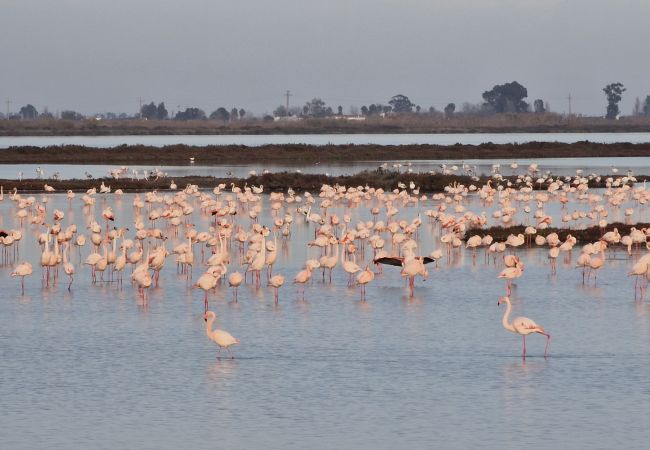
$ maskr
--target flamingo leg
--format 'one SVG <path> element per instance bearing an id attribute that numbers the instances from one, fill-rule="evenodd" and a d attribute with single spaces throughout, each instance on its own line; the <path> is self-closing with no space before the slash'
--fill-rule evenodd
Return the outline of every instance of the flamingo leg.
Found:
<path id="1" fill-rule="evenodd" d="M 523 337 L 523 352 L 522 357 L 525 358 L 526 356 L 526 335 L 522 335 Z"/>
<path id="2" fill-rule="evenodd" d="M 545 358 L 548 357 L 548 349 L 550 342 L 551 338 L 550 334 L 542 333 L 540 333 L 546 336 L 547 338 L 544 355 Z"/>

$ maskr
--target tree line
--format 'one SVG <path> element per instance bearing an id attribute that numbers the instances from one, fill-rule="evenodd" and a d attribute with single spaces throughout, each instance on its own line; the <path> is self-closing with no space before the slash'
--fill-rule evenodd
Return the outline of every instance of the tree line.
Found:
<path id="1" fill-rule="evenodd" d="M 484 91 L 482 95 L 483 102 L 476 104 L 464 103 L 459 112 L 470 115 L 545 113 L 550 111 L 549 103 L 539 98 L 535 99 L 530 103 L 526 101 L 528 94 L 527 88 L 515 81 L 493 86 L 490 90 Z M 226 122 L 252 117 L 242 108 L 234 107 L 230 109 L 219 107 L 207 115 L 205 111 L 196 107 L 181 108 L 171 116 L 163 101 L 157 104 L 153 101 L 143 105 L 135 116 L 111 113 L 91 117 L 111 120 L 139 118 L 149 120 L 204 120 L 208 119 Z M 440 112 L 432 105 L 425 111 L 404 94 L 396 94 L 385 103 L 375 103 L 359 107 L 351 107 L 351 114 L 367 117 L 393 115 L 420 114 L 441 115 L 449 119 L 457 113 L 456 103 L 448 103 Z M 317 97 L 305 103 L 302 107 L 294 106 L 288 108 L 284 105 L 277 106 L 271 115 L 264 115 L 263 120 L 292 117 L 301 118 L 323 118 L 343 116 L 343 108 L 340 104 L 336 108 L 327 105 L 325 101 Z M 626 89 L 621 82 L 607 84 L 603 89 L 606 100 L 605 117 L 609 119 L 617 119 L 620 115 L 619 105 Z M 1 118 L 30 120 L 41 119 L 52 119 L 57 118 L 45 108 L 41 114 L 31 103 L 21 107 L 19 111 L 6 117 L 0 113 Z M 637 96 L 632 115 L 650 117 L 650 94 L 642 101 Z M 60 118 L 66 120 L 83 120 L 85 116 L 73 110 L 65 110 L 60 113 Z"/>

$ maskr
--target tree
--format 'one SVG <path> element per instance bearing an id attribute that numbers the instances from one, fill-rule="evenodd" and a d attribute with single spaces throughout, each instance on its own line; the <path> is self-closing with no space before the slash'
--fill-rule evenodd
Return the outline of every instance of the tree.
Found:
<path id="1" fill-rule="evenodd" d="M 641 114 L 641 103 L 639 97 L 636 97 L 632 114 L 635 116 L 640 116 Z"/>
<path id="2" fill-rule="evenodd" d="M 54 115 L 49 111 L 47 105 L 39 116 L 40 119 L 54 119 Z"/>
<path id="3" fill-rule="evenodd" d="M 412 103 L 408 97 L 402 94 L 399 94 L 392 97 L 388 102 L 392 109 L 396 113 L 411 113 L 415 105 Z"/>
<path id="4" fill-rule="evenodd" d="M 230 119 L 230 113 L 223 107 L 219 107 L 219 108 L 211 113 L 209 117 L 214 120 L 220 120 L 226 122 Z"/>
<path id="5" fill-rule="evenodd" d="M 164 120 L 168 119 L 169 114 L 165 106 L 164 102 L 160 102 L 157 107 L 156 118 L 159 120 Z"/>
<path id="6" fill-rule="evenodd" d="M 430 114 L 432 114 L 436 113 L 436 108 L 434 106 L 430 106 L 428 111 L 429 111 Z"/>
<path id="7" fill-rule="evenodd" d="M 273 111 L 273 115 L 276 117 L 286 117 L 288 114 L 288 112 L 285 106 L 284 105 L 280 105 Z"/>
<path id="8" fill-rule="evenodd" d="M 363 105 L 360 110 L 362 115 L 365 116 L 369 115 L 369 110 L 367 106 Z"/>
<path id="9" fill-rule="evenodd" d="M 204 111 L 198 108 L 187 108 L 183 111 L 178 111 L 175 117 L 175 120 L 203 120 L 207 118 Z"/>
<path id="10" fill-rule="evenodd" d="M 22 119 L 27 119 L 32 120 L 38 118 L 38 112 L 34 106 L 30 104 L 28 104 L 20 108 L 19 114 Z"/>
<path id="11" fill-rule="evenodd" d="M 62 111 L 60 115 L 62 120 L 81 120 L 85 117 L 79 113 L 69 110 L 65 110 L 67 111 Z"/>
<path id="12" fill-rule="evenodd" d="M 145 118 L 148 120 L 164 120 L 168 118 L 168 112 L 163 102 L 159 103 L 157 107 L 153 101 L 150 103 L 142 106 L 140 112 L 141 117 Z"/>
<path id="13" fill-rule="evenodd" d="M 456 106 L 454 103 L 449 103 L 444 109 L 445 116 L 449 118 L 453 116 L 454 112 L 455 112 Z"/>
<path id="14" fill-rule="evenodd" d="M 157 115 L 157 108 L 154 103 L 154 102 L 149 103 L 151 104 L 145 104 L 141 106 L 140 113 L 141 117 L 146 119 L 148 120 L 155 119 Z"/>
<path id="15" fill-rule="evenodd" d="M 650 116 L 650 95 L 648 96 L 646 96 L 646 98 L 644 102 L 642 107 L 642 111 L 643 115 L 648 116 Z"/>
<path id="16" fill-rule="evenodd" d="M 344 115 L 343 114 L 343 108 L 340 104 L 337 108 L 337 114 L 340 116 Z"/>
<path id="17" fill-rule="evenodd" d="M 528 104 L 523 99 L 527 97 L 527 89 L 516 81 L 499 85 L 495 85 L 492 90 L 484 92 L 482 96 L 485 101 L 485 106 L 497 113 L 523 113 L 528 111 Z"/>
<path id="18" fill-rule="evenodd" d="M 238 109 L 234 107 L 233 107 L 230 112 L 230 116 L 231 120 L 236 120 L 239 118 Z"/>
<path id="19" fill-rule="evenodd" d="M 534 112 L 539 114 L 541 113 L 545 113 L 546 111 L 544 103 L 545 102 L 541 99 L 536 99 L 534 102 Z"/>
<path id="20" fill-rule="evenodd" d="M 607 84 L 609 85 L 602 89 L 605 93 L 607 101 L 607 108 L 606 119 L 616 119 L 619 114 L 619 109 L 618 105 L 622 99 L 622 94 L 627 90 L 621 82 Z"/>
<path id="21" fill-rule="evenodd" d="M 246 113 L 246 111 L 242 108 L 240 108 L 239 111 L 239 118 L 242 119 L 245 117 Z"/>
<path id="22" fill-rule="evenodd" d="M 421 107 L 422 106 L 418 105 L 414 108 L 416 109 L 416 113 L 420 113 L 421 109 Z"/>
<path id="23" fill-rule="evenodd" d="M 319 98 L 314 98 L 305 104 L 303 111 L 306 115 L 314 117 L 326 117 L 332 114 L 332 109 L 326 106 L 325 102 Z"/>

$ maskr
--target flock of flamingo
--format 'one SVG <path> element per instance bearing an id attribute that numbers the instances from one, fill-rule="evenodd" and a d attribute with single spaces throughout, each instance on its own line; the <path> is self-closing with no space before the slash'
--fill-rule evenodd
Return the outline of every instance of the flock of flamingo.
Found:
<path id="1" fill-rule="evenodd" d="M 443 192 L 426 195 L 412 182 L 387 191 L 369 186 L 322 186 L 316 195 L 291 189 L 265 194 L 263 186 L 228 187 L 223 183 L 209 191 L 190 185 L 180 189 L 172 180 L 168 192 L 146 191 L 132 196 L 133 220 L 130 224 L 115 215 L 111 202 L 123 199 L 124 193 L 103 184 L 84 193 L 68 191 L 65 195 L 71 209 L 73 202 L 82 202 L 83 225 L 66 221 L 67 215 L 62 209 L 47 210 L 52 195 L 61 195 L 46 183 L 43 193 L 19 193 L 16 188 L 6 196 L 11 200 L 14 229 L 0 230 L 4 264 L 13 265 L 12 277 L 20 277 L 23 295 L 26 277 L 33 275 L 35 265 L 40 265 L 43 287 L 56 288 L 62 267 L 68 290 L 73 289 L 75 275 L 86 265 L 92 284 L 111 281 L 122 290 L 125 271 L 129 274 L 128 281 L 146 305 L 148 289 L 161 283 L 160 272 L 171 258 L 190 289 L 202 290 L 207 335 L 220 349 L 228 350 L 240 341 L 222 329 L 213 329 L 217 316 L 209 307 L 211 293 L 228 285 L 232 290 L 233 303 L 238 301 L 238 289 L 244 282 L 262 290 L 263 279 L 272 290 L 275 303 L 279 302 L 279 292 L 285 284 L 285 276 L 277 271 L 279 245 L 291 241 L 293 227 L 300 222 L 313 228 L 313 238 L 306 242 L 309 258 L 292 280 L 297 289 L 298 302 L 305 300 L 305 287 L 314 282 L 332 283 L 332 272 L 343 270 L 349 287 L 358 286 L 362 303 L 367 301 L 366 289 L 387 265 L 397 267 L 406 282 L 410 298 L 414 296 L 416 278 L 429 278 L 428 264 L 446 260 L 463 251 L 471 252 L 473 265 L 481 248 L 484 264 L 504 265 L 494 278 L 506 280 L 505 294 L 497 303 L 506 305 L 502 327 L 523 337 L 523 356 L 526 356 L 526 335 L 536 333 L 546 337 L 546 357 L 551 335 L 529 318 L 518 317 L 509 322 L 513 281 L 525 276 L 525 265 L 517 249 L 534 245 L 547 250 L 550 273 L 557 272 L 556 261 L 562 252 L 569 261 L 578 242 L 569 230 L 598 225 L 603 232 L 595 242 L 582 242 L 575 267 L 581 270 L 583 283 L 597 282 L 597 275 L 607 264 L 609 248 L 622 247 L 631 260 L 630 276 L 635 276 L 635 295 L 642 296 L 650 278 L 650 252 L 640 255 L 637 248 L 646 246 L 650 229 L 632 227 L 628 236 L 608 227 L 608 217 L 623 214 L 628 221 L 650 200 L 650 192 L 630 175 L 603 178 L 596 174 L 560 177 L 541 173 L 534 163 L 510 182 L 496 173 L 485 185 L 450 184 Z M 506 227 L 517 224 L 526 225 L 524 234 L 512 234 L 500 242 L 481 230 L 491 224 Z M 439 247 L 419 252 L 422 220 L 432 222 Z M 35 236 L 24 244 L 40 246 L 40 261 L 20 261 L 19 244 L 29 232 Z M 554 223 L 570 232 L 562 241 L 557 233 L 545 232 Z M 590 180 L 605 181 L 606 188 L 596 190 L 588 188 Z M 371 220 L 353 219 L 355 210 L 370 214 Z M 470 211 L 471 202 L 492 213 Z M 0 202 L 5 199 L 4 189 L 0 188 Z M 560 212 L 554 215 L 548 212 L 554 207 Z M 262 215 L 265 205 L 271 214 Z M 195 268 L 202 272 L 194 277 Z"/>

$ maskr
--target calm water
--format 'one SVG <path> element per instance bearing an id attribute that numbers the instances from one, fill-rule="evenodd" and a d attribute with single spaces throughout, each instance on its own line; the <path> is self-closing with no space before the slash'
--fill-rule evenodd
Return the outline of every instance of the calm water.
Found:
<path id="1" fill-rule="evenodd" d="M 266 170 L 271 172 L 298 171 L 303 173 L 328 174 L 333 176 L 354 174 L 364 170 L 374 170 L 385 164 L 392 170 L 419 172 L 435 171 L 441 174 L 444 164 L 449 170 L 455 165 L 458 169 L 454 173 L 463 173 L 462 167 L 466 166 L 476 174 L 492 174 L 494 165 L 499 164 L 500 174 L 509 175 L 515 172 L 509 167 L 513 163 L 520 164 L 515 173 L 522 173 L 530 163 L 537 163 L 541 172 L 549 171 L 556 175 L 575 175 L 577 170 L 583 170 L 584 173 L 613 174 L 613 170 L 618 170 L 618 174 L 624 174 L 629 170 L 636 174 L 650 174 L 650 157 L 608 157 L 606 158 L 558 158 L 536 159 L 464 160 L 414 160 L 374 161 L 339 163 L 316 163 L 311 166 L 261 163 L 218 165 L 209 166 L 198 164 L 182 166 L 163 166 L 157 167 L 171 178 L 191 175 L 224 177 L 229 176 L 246 178 L 253 171 L 259 174 Z M 11 179 L 26 178 L 38 178 L 37 168 L 44 170 L 43 179 L 51 178 L 56 174 L 63 179 L 85 178 L 89 175 L 96 177 L 106 177 L 118 166 L 102 165 L 21 164 L 1 164 L 0 169 L 0 178 Z M 127 172 L 128 177 L 135 177 L 133 170 L 138 172 L 137 177 L 142 177 L 144 171 L 151 172 L 156 168 L 149 166 L 129 166 Z"/>
<path id="2" fill-rule="evenodd" d="M 27 136 L 23 137 L 0 137 L 0 148 L 7 148 L 13 146 L 43 146 L 72 144 L 96 147 L 112 147 L 126 144 L 131 145 L 140 144 L 159 147 L 176 144 L 182 144 L 198 146 L 213 145 L 236 145 L 259 146 L 269 144 L 307 144 L 316 145 L 339 144 L 368 144 L 391 145 L 411 144 L 452 145 L 457 143 L 475 145 L 487 142 L 498 144 L 532 142 L 530 141 L 571 143 L 586 140 L 602 143 L 613 143 L 622 142 L 639 143 L 650 142 L 650 133 L 462 133 L 460 134 L 345 134 L 293 135 L 217 135 L 197 136 L 193 135 L 159 136 L 109 136 L 87 137 L 80 136 L 42 137 Z"/>
<path id="3" fill-rule="evenodd" d="M 219 316 L 218 324 L 241 340 L 234 360 L 215 360 L 216 348 L 204 335 L 202 291 L 190 291 L 169 257 L 159 287 L 151 290 L 146 308 L 127 281 L 121 290 L 113 282 L 91 285 L 88 268 L 78 266 L 72 292 L 67 292 L 63 278 L 57 287 L 42 287 L 39 266 L 27 281 L 25 296 L 20 295 L 20 281 L 9 277 L 11 264 L 0 267 L 3 290 L 0 299 L 0 441 L 2 448 L 157 448 L 325 448 L 384 449 L 407 448 L 648 448 L 650 410 L 650 300 L 634 300 L 633 281 L 625 275 L 633 263 L 618 252 L 600 272 L 597 284 L 582 285 L 574 262 L 558 261 L 558 275 L 550 276 L 545 250 L 526 249 L 518 251 L 527 268 L 513 292 L 514 314 L 532 317 L 553 335 L 549 359 L 542 359 L 544 340 L 536 335 L 528 339 L 530 358 L 521 360 L 521 338 L 505 331 L 500 323 L 504 309 L 495 304 L 505 285 L 495 277 L 502 268 L 483 264 L 482 253 L 475 266 L 468 251 L 441 262 L 427 281 L 416 280 L 416 296 L 411 300 L 396 268 L 387 267 L 367 289 L 368 302 L 360 303 L 358 289 L 346 287 L 346 275 L 338 266 L 332 285 L 322 283 L 317 272 L 302 303 L 289 282 L 280 292 L 280 304 L 275 307 L 271 290 L 243 286 L 236 304 L 225 286 L 211 296 L 211 307 Z M 291 241 L 282 245 L 275 271 L 292 278 L 307 258 L 319 256 L 303 244 L 313 236 L 313 228 L 295 222 Z M 78 223 L 81 234 L 90 215 L 100 218 L 102 207 L 100 198 L 93 210 L 83 210 L 78 199 L 71 208 L 62 196 L 52 196 L 47 211 L 59 208 L 67 214 L 62 224 Z M 41 252 L 34 242 L 36 230 L 25 225 L 19 258 L 36 263 Z M 112 202 L 118 225 L 133 225 L 132 196 Z M 419 231 L 422 254 L 438 247 L 439 230 L 426 222 Z M 17 228 L 10 201 L 0 203 L 0 227 Z M 401 208 L 400 216 L 409 220 L 434 205 L 428 201 L 418 207 Z M 369 219 L 368 205 L 348 211 L 354 220 Z M 199 230 L 207 229 L 210 218 L 193 214 Z M 266 201 L 262 223 L 271 224 Z M 236 249 L 233 245 L 231 271 L 236 265 Z M 474 210 L 491 210 L 472 203 Z M 168 249 L 180 242 L 170 238 Z M 249 226 L 244 214 L 237 219 Z M 194 279 L 202 272 L 195 266 Z"/>

